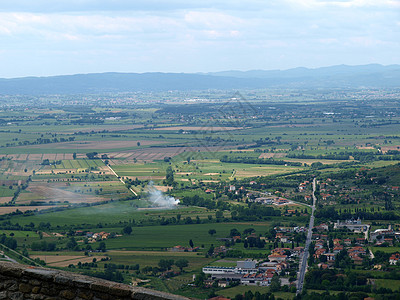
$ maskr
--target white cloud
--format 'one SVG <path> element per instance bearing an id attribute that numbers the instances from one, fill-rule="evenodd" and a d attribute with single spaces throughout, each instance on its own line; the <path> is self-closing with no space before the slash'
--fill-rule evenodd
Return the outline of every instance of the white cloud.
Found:
<path id="1" fill-rule="evenodd" d="M 26 36 L 26 35 L 51 38 L 58 34 L 70 40 L 76 40 L 80 36 L 93 37 L 99 35 L 103 35 L 110 36 L 114 34 L 119 36 L 137 33 L 142 34 L 148 32 L 162 32 L 169 28 L 173 29 L 179 26 L 178 22 L 171 18 L 155 16 L 143 16 L 133 17 L 119 16 L 113 17 L 101 15 L 77 15 L 55 14 L 10 13 L 0 13 L 0 33 L 17 36 Z"/>
<path id="2" fill-rule="evenodd" d="M 333 7 L 348 8 L 378 7 L 383 8 L 400 7 L 400 1 L 396 0 L 287 0 L 288 3 L 292 5 L 296 5 L 305 7 L 310 8 Z"/>
<path id="3" fill-rule="evenodd" d="M 330 65 L 336 63 L 352 64 L 373 62 L 384 63 L 400 63 L 399 1 L 391 0 L 333 0 L 273 0 L 269 1 L 255 0 L 244 1 L 238 0 L 195 0 L 191 1 L 175 0 L 166 1 L 90 0 L 50 1 L 53 5 L 44 10 L 48 0 L 3 0 L 0 15 L 0 42 L 3 52 L 0 58 L 2 69 L 0 75 L 17 70 L 24 72 L 66 73 L 100 71 L 203 71 L 228 69 L 283 68 L 302 66 Z M 18 67 L 12 66 L 12 62 L 22 65 Z M 372 56 L 375 61 L 368 61 Z"/>
<path id="4" fill-rule="evenodd" d="M 209 11 L 190 11 L 185 14 L 184 19 L 188 24 L 210 28 L 227 28 L 236 27 L 244 22 L 239 18 L 225 13 Z"/>

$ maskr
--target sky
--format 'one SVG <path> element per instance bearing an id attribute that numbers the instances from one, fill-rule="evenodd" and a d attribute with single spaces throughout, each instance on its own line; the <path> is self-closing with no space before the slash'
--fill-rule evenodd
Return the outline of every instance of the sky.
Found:
<path id="1" fill-rule="evenodd" d="M 400 64 L 400 0 L 183 0 L 0 0 L 0 78 L 32 76 L 46 76 L 85 73 L 116 72 L 184 72 L 189 73 L 222 71 L 226 70 L 285 69 L 300 67 L 314 68 L 341 64 L 354 65 L 377 63 L 385 65 Z"/>

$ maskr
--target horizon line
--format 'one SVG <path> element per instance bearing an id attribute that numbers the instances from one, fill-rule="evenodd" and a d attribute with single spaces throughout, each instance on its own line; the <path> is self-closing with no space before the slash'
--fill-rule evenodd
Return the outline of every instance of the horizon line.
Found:
<path id="1" fill-rule="evenodd" d="M 30 75 L 14 77 L 0 77 L 0 79 L 9 80 L 15 79 L 38 78 L 62 77 L 67 76 L 87 75 L 110 74 L 173 74 L 177 74 L 200 75 L 210 75 L 218 73 L 231 72 L 242 72 L 242 73 L 258 71 L 265 72 L 269 72 L 273 71 L 278 72 L 282 72 L 299 69 L 315 70 L 322 69 L 337 67 L 359 67 L 370 66 L 393 67 L 400 67 L 400 63 L 398 64 L 390 64 L 386 65 L 378 63 L 369 63 L 367 64 L 353 65 L 343 64 L 331 65 L 319 67 L 307 67 L 301 66 L 285 69 L 251 69 L 243 70 L 235 69 L 215 71 L 203 72 L 179 72 L 157 71 L 136 72 L 112 71 L 97 72 L 79 73 L 75 73 L 51 75 Z"/>

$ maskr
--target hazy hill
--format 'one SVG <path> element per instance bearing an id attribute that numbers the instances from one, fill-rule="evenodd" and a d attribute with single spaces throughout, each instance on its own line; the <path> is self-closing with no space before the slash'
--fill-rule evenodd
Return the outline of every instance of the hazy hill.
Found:
<path id="1" fill-rule="evenodd" d="M 67 94 L 90 93 L 147 91 L 191 90 L 222 89 L 220 90 L 255 89 L 276 87 L 289 88 L 343 88 L 374 87 L 381 88 L 400 87 L 400 65 L 383 66 L 374 64 L 361 66 L 347 66 L 343 65 L 314 69 L 298 68 L 281 71 L 277 70 L 266 71 L 262 70 L 244 71 L 230 71 L 202 74 L 170 73 L 116 73 L 84 74 L 46 77 L 29 77 L 9 79 L 0 79 L 0 94 Z"/>
<path id="2" fill-rule="evenodd" d="M 91 93 L 116 92 L 153 91 L 186 90 L 223 89 L 254 88 L 259 88 L 264 86 L 265 79 L 244 79 L 238 78 L 207 75 L 176 73 L 100 73 L 98 74 L 84 74 L 44 77 L 30 77 L 10 79 L 0 79 L 0 94 L 68 94 Z"/>
<path id="3" fill-rule="evenodd" d="M 345 65 L 341 65 L 312 69 L 301 67 L 285 70 L 268 70 L 232 71 L 226 71 L 209 73 L 205 73 L 209 75 L 234 77 L 241 78 L 262 78 L 266 79 L 271 78 L 289 78 L 312 77 L 324 77 L 349 76 L 388 73 L 395 72 L 400 70 L 400 65 L 394 65 L 384 66 L 377 64 L 368 64 L 370 65 L 351 66 Z"/>
<path id="4" fill-rule="evenodd" d="M 304 68 L 295 68 L 282 71 L 278 70 L 227 71 L 210 73 L 206 73 L 209 75 L 229 77 L 248 79 L 253 78 L 268 80 L 279 80 L 282 86 L 286 84 L 290 87 L 305 88 L 309 87 L 344 88 L 373 87 L 400 87 L 400 65 L 394 65 L 384 66 L 377 64 L 370 64 L 368 65 L 352 66 L 342 65 L 312 69 Z"/>

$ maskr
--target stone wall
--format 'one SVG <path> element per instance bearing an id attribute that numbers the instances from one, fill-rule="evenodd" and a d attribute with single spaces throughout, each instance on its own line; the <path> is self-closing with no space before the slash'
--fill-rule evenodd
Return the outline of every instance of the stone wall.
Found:
<path id="1" fill-rule="evenodd" d="M 130 299 L 147 300 L 153 299 L 158 300 L 164 299 L 179 300 L 189 299 L 188 298 L 142 288 L 117 283 L 64 271 L 34 267 L 8 262 L 0 262 L 0 299 L 8 299 L 15 300 L 32 299 L 55 300 L 62 299 L 103 300 L 126 300 Z"/>

